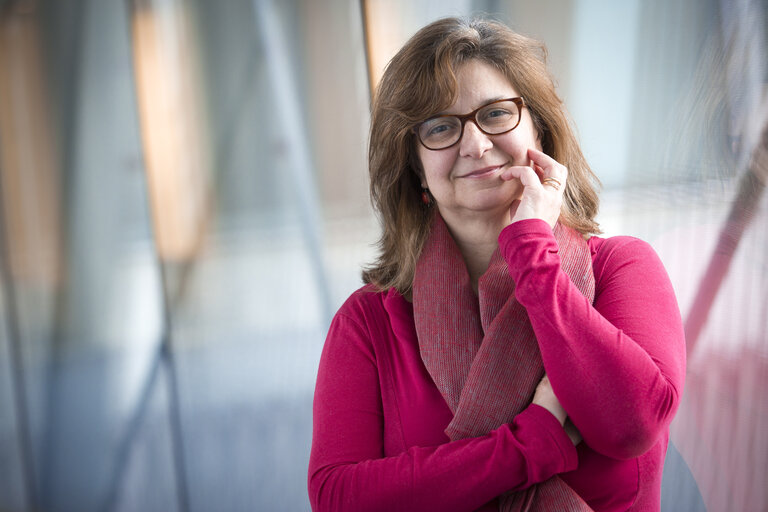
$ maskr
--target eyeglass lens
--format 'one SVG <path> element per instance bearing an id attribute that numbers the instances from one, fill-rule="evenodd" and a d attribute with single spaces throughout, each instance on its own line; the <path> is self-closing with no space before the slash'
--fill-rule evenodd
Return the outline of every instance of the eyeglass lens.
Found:
<path id="1" fill-rule="evenodd" d="M 519 123 L 520 113 L 518 105 L 512 100 L 503 100 L 489 104 L 479 109 L 474 116 L 475 124 L 485 133 L 491 135 L 500 134 L 512 130 Z M 424 122 L 419 126 L 418 134 L 421 141 L 428 149 L 440 149 L 448 147 L 454 144 L 460 139 L 463 129 L 462 119 L 456 116 L 437 116 Z"/>

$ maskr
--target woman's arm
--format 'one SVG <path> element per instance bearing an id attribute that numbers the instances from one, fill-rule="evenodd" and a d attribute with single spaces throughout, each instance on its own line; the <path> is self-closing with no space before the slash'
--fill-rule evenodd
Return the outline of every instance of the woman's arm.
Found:
<path id="1" fill-rule="evenodd" d="M 606 240 L 593 265 L 596 278 L 596 293 L 594 305 L 590 304 L 561 269 L 557 243 L 548 224 L 537 218 L 511 224 L 500 234 L 500 246 L 516 285 L 516 297 L 526 308 L 539 343 L 545 368 L 557 396 L 589 446 L 600 453 L 615 458 L 633 458 L 648 450 L 668 426 L 676 411 L 683 388 L 685 365 L 685 347 L 682 323 L 673 290 L 662 264 L 650 246 L 634 238 L 622 237 Z"/>
<path id="2" fill-rule="evenodd" d="M 505 425 L 485 436 L 428 447 L 413 447 L 395 456 L 384 457 L 384 422 L 398 422 L 399 418 L 384 418 L 376 356 L 367 329 L 353 318 L 340 313 L 333 320 L 322 354 L 314 400 L 313 438 L 309 469 L 309 494 L 313 510 L 419 511 L 426 510 L 475 510 L 506 491 L 522 489 L 545 480 L 558 473 L 575 469 L 577 462 L 576 450 L 557 419 L 544 408 L 533 404 L 519 415 L 512 424 Z"/>

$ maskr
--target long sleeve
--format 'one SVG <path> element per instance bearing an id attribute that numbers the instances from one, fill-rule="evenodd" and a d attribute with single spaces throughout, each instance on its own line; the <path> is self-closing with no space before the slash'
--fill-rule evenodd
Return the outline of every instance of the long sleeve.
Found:
<path id="1" fill-rule="evenodd" d="M 515 296 L 527 310 L 541 350 L 544 365 L 556 395 L 589 446 L 596 451 L 610 457 L 625 459 L 639 456 L 656 443 L 674 416 L 682 393 L 685 369 L 685 341 L 680 314 L 668 276 L 653 249 L 646 243 L 632 237 L 616 237 L 604 241 L 593 261 L 596 283 L 595 301 L 592 305 L 576 288 L 561 269 L 557 243 L 548 225 L 539 219 L 514 223 L 503 230 L 500 236 L 500 247 L 516 285 Z"/>
<path id="2" fill-rule="evenodd" d="M 545 480 L 558 473 L 574 469 L 577 464 L 577 452 L 557 420 L 545 409 L 532 404 L 512 424 L 504 425 L 486 436 L 441 444 L 436 446 L 411 447 L 394 456 L 385 456 L 385 422 L 394 430 L 391 423 L 400 421 L 397 416 L 385 417 L 383 410 L 379 356 L 369 330 L 359 319 L 346 315 L 344 310 L 350 310 L 349 301 L 333 321 L 322 353 L 314 399 L 313 437 L 309 468 L 309 494 L 313 510 L 419 511 L 428 510 L 459 511 L 476 510 L 506 491 L 521 489 Z"/>

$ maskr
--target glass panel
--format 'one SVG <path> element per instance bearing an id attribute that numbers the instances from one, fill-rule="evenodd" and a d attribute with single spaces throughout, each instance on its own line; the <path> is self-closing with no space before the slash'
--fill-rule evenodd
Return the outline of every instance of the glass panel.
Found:
<path id="1" fill-rule="evenodd" d="M 311 403 L 317 363 L 330 316 L 351 291 L 360 286 L 359 269 L 376 234 L 368 208 L 365 172 L 368 96 L 359 9 L 348 3 L 229 1 L 226 6 L 203 1 L 178 2 L 167 0 L 135 2 L 131 18 L 143 139 L 147 157 L 153 212 L 169 308 L 170 338 L 176 364 L 184 467 L 190 506 L 202 510 L 308 510 L 306 475 L 311 437 Z M 174 237 L 189 231 L 191 241 L 180 250 L 165 250 L 164 232 Z M 171 140 L 163 127 L 167 126 L 195 140 L 194 144 Z M 175 115 L 159 121 L 159 103 Z M 152 146 L 163 155 L 152 158 Z"/>
<path id="2" fill-rule="evenodd" d="M 143 481 L 134 498 L 147 509 L 174 509 L 176 499 L 168 436 L 169 407 L 163 405 L 136 415 L 142 396 L 163 397 L 164 382 L 156 378 L 151 386 L 144 385 L 157 355 L 162 325 L 161 295 L 146 200 L 125 6 L 114 2 L 19 2 L 3 5 L 3 72 L 0 96 L 3 197 L 4 247 L 9 247 L 9 277 L 13 285 L 13 308 L 3 310 L 14 315 L 21 354 L 16 370 L 24 387 L 26 408 L 16 409 L 25 418 L 31 444 L 30 465 L 34 472 L 24 484 L 33 490 L 28 509 L 63 510 L 109 509 L 125 500 L 125 474 L 154 474 L 156 478 Z M 131 455 L 142 450 L 147 454 L 142 458 Z"/>
<path id="3" fill-rule="evenodd" d="M 0 510 L 23 510 L 29 508 L 26 504 L 31 490 L 26 486 L 34 480 L 29 477 L 31 458 L 28 440 L 24 439 L 26 414 L 23 378 L 19 356 L 19 340 L 14 338 L 18 331 L 12 327 L 13 317 L 9 312 L 7 297 L 11 296 L 5 279 L 0 277 L 0 467 L 5 477 L 0 480 Z M 0 276 L 7 275 L 7 266 L 0 255 L 0 267 L 3 271 Z"/>

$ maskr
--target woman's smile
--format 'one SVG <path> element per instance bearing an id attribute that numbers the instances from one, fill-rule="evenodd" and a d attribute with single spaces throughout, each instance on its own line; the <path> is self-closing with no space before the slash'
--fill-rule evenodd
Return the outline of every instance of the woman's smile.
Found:
<path id="1" fill-rule="evenodd" d="M 504 167 L 510 164 L 509 163 L 481 168 L 462 175 L 457 178 L 461 179 L 481 179 L 493 177 L 497 176 Z"/>

